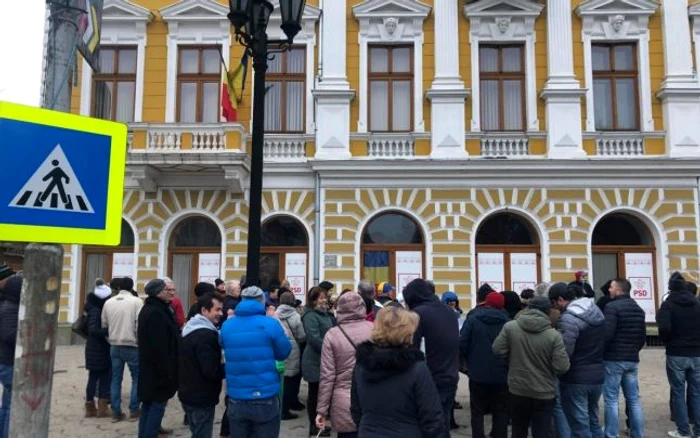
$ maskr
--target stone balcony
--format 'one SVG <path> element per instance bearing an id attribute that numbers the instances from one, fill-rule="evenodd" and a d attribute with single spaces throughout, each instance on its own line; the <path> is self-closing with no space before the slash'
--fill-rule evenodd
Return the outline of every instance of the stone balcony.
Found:
<path id="1" fill-rule="evenodd" d="M 288 163 L 303 162 L 307 160 L 307 144 L 308 136 L 301 134 L 266 134 L 263 147 L 264 159 L 267 162 Z"/>
<path id="2" fill-rule="evenodd" d="M 408 158 L 412 158 L 416 156 L 415 145 L 415 139 L 409 134 L 396 133 L 394 134 L 372 134 L 367 141 L 367 156 L 373 158 L 385 159 Z"/>
<path id="3" fill-rule="evenodd" d="M 481 149 L 481 156 L 491 158 L 514 158 L 525 157 L 530 154 L 529 147 L 529 139 L 528 135 L 521 133 L 487 133 L 480 137 Z"/>
<path id="4" fill-rule="evenodd" d="M 247 135 L 242 123 L 192 124 L 166 123 L 152 124 L 137 123 L 129 125 L 127 164 L 127 187 L 136 186 L 146 191 L 155 191 L 160 187 L 180 187 L 225 188 L 236 193 L 242 192 L 249 173 L 249 161 L 246 151 Z"/>
<path id="5" fill-rule="evenodd" d="M 645 156 L 645 141 L 643 136 L 639 133 L 632 132 L 630 133 L 602 133 L 595 138 L 596 152 L 598 156 L 616 158 Z"/>

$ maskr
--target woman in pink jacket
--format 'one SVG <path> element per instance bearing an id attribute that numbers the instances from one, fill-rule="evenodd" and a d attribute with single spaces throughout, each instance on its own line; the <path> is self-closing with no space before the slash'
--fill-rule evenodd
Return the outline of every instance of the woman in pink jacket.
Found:
<path id="1" fill-rule="evenodd" d="M 346 292 L 340 296 L 338 303 L 337 318 L 337 326 L 329 330 L 324 338 L 321 355 L 320 384 L 318 398 L 316 424 L 320 429 L 324 429 L 326 419 L 330 416 L 333 428 L 338 434 L 338 438 L 352 438 L 357 437 L 357 429 L 350 412 L 350 399 L 352 378 L 355 365 L 356 346 L 370 338 L 373 326 L 370 322 L 366 321 L 366 307 L 364 301 L 360 295 L 354 292 Z"/>

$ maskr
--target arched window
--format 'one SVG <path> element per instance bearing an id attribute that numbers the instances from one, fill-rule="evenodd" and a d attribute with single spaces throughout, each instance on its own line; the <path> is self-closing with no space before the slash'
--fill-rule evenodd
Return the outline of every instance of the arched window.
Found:
<path id="1" fill-rule="evenodd" d="M 135 236 L 134 231 L 131 226 L 126 220 L 122 219 L 121 226 L 121 237 L 119 245 L 115 247 L 93 246 L 83 246 L 82 268 L 81 305 L 84 304 L 85 298 L 88 294 L 94 291 L 96 278 L 102 278 L 108 283 L 112 278 L 119 277 L 133 277 L 135 258 L 134 250 L 135 244 Z"/>
<path id="2" fill-rule="evenodd" d="M 199 282 L 207 282 L 214 283 L 215 279 L 220 277 L 221 267 L 221 251 L 222 237 L 218 227 L 212 220 L 203 216 L 191 216 L 181 220 L 172 231 L 169 241 L 169 276 L 175 282 L 176 294 L 182 301 L 184 306 L 189 307 L 194 301 L 194 286 Z"/>
<path id="3" fill-rule="evenodd" d="M 294 292 L 298 299 L 302 299 L 307 289 L 308 281 L 308 256 L 309 248 L 307 232 L 302 224 L 296 219 L 290 216 L 276 216 L 264 222 L 262 226 L 261 235 L 260 277 L 262 289 L 268 291 L 278 282 L 287 279 L 290 284 L 290 289 Z"/>
<path id="4" fill-rule="evenodd" d="M 411 218 L 401 212 L 386 212 L 371 219 L 363 231 L 361 238 L 361 250 L 362 268 L 361 277 L 374 283 L 389 282 L 394 286 L 397 292 L 401 292 L 408 282 L 416 278 L 420 278 L 425 275 L 424 262 L 425 245 L 422 231 L 419 225 Z"/>
<path id="5" fill-rule="evenodd" d="M 656 250 L 653 237 L 649 229 L 639 218 L 627 213 L 611 213 L 600 220 L 595 226 L 592 236 L 592 273 L 594 289 L 598 295 L 602 294 L 601 287 L 609 280 L 621 277 L 626 278 L 632 283 L 632 296 L 646 312 L 647 322 L 654 322 L 657 298 L 655 290 L 656 265 L 655 260 Z"/>
<path id="6" fill-rule="evenodd" d="M 476 238 L 477 278 L 477 288 L 486 282 L 497 291 L 512 290 L 520 293 L 523 289 L 532 288 L 540 281 L 540 248 L 538 235 L 533 226 L 520 215 L 512 213 L 496 213 L 485 219 L 477 231 Z"/>

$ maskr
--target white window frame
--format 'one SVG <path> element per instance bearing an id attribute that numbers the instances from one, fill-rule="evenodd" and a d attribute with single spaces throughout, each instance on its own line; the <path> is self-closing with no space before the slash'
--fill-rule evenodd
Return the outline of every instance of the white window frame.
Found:
<path id="1" fill-rule="evenodd" d="M 134 102 L 134 123 L 142 122 L 143 112 L 145 65 L 145 50 L 147 43 L 147 26 L 153 18 L 152 13 L 147 9 L 126 0 L 106 0 L 103 7 L 102 24 L 100 44 L 104 46 L 135 46 L 137 50 L 136 80 Z M 87 61 L 83 60 L 82 66 L 81 85 L 80 114 L 86 116 L 91 116 L 92 102 L 92 84 L 93 72 Z"/>
<path id="2" fill-rule="evenodd" d="M 313 97 L 315 65 L 315 47 L 317 43 L 316 34 L 316 25 L 320 18 L 322 10 L 312 5 L 306 3 L 302 18 L 302 28 L 298 34 L 294 37 L 294 46 L 305 46 L 306 54 L 305 77 L 305 106 L 304 110 L 305 114 L 305 129 L 306 135 L 313 135 L 315 132 L 315 127 Z M 280 27 L 281 23 L 281 16 L 279 8 L 279 0 L 273 0 L 274 10 L 269 19 L 267 30 L 267 35 L 270 40 L 287 40 L 286 36 Z M 254 91 L 251 86 L 251 103 Z M 279 135 L 293 135 L 283 133 Z M 251 65 L 249 71 L 253 71 Z M 252 128 L 252 118 L 251 120 L 251 130 Z"/>
<path id="3" fill-rule="evenodd" d="M 358 40 L 359 48 L 359 91 L 358 95 L 362 97 L 359 101 L 359 119 L 357 125 L 357 133 L 367 133 L 369 126 L 368 116 L 369 76 L 369 46 L 373 44 L 382 44 L 413 45 L 413 69 L 414 73 L 413 92 L 414 111 L 413 116 L 413 132 L 425 132 L 425 126 L 423 116 L 423 46 L 424 34 L 423 25 L 425 20 L 430 13 L 431 7 L 415 0 L 368 0 L 353 7 L 353 12 L 360 25 Z"/>
<path id="4" fill-rule="evenodd" d="M 230 23 L 227 17 L 229 11 L 227 7 L 214 0 L 182 0 L 176 4 L 160 9 L 160 14 L 168 25 L 167 54 L 165 123 L 176 123 L 178 58 L 180 46 L 195 45 L 221 45 L 224 59 L 229 60 L 231 42 Z M 220 112 L 219 113 L 219 121 L 225 121 Z"/>
<path id="5" fill-rule="evenodd" d="M 657 10 L 658 4 L 648 0 L 625 0 L 627 7 L 614 9 L 606 8 L 614 0 L 589 0 L 576 7 L 576 13 L 583 20 L 582 33 L 586 95 L 586 132 L 596 132 L 592 56 L 592 45 L 597 42 L 604 43 L 627 43 L 631 42 L 637 44 L 639 106 L 639 124 L 641 132 L 649 132 L 654 131 L 654 123 L 652 111 L 652 95 L 650 77 L 649 42 L 649 31 L 648 27 L 649 19 Z"/>
<path id="6" fill-rule="evenodd" d="M 495 45 L 523 44 L 525 52 L 525 99 L 526 125 L 523 131 L 536 132 L 541 129 L 537 115 L 537 102 L 535 46 L 536 42 L 535 21 L 539 16 L 544 6 L 529 0 L 484 0 L 464 6 L 464 14 L 470 22 L 470 31 L 469 40 L 471 48 L 472 93 L 471 91 L 472 109 L 471 132 L 481 132 L 481 114 L 479 52 L 481 44 Z M 512 8 L 500 10 L 496 6 L 509 6 Z"/>
<path id="7" fill-rule="evenodd" d="M 692 25 L 691 29 L 692 33 L 692 39 L 694 47 L 694 51 L 696 79 L 700 84 L 700 74 L 697 74 L 698 70 L 700 67 L 700 3 L 696 3 L 696 4 L 689 6 L 688 10 L 690 19 L 692 20 Z"/>

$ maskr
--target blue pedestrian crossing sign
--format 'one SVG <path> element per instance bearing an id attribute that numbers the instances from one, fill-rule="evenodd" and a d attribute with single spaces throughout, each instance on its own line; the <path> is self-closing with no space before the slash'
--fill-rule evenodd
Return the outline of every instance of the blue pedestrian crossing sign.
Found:
<path id="1" fill-rule="evenodd" d="M 8 103 L 0 102 L 0 151 L 3 165 L 0 170 L 0 241 L 10 241 L 110 245 L 117 245 L 120 241 L 126 148 L 127 127 L 123 124 Z"/>

